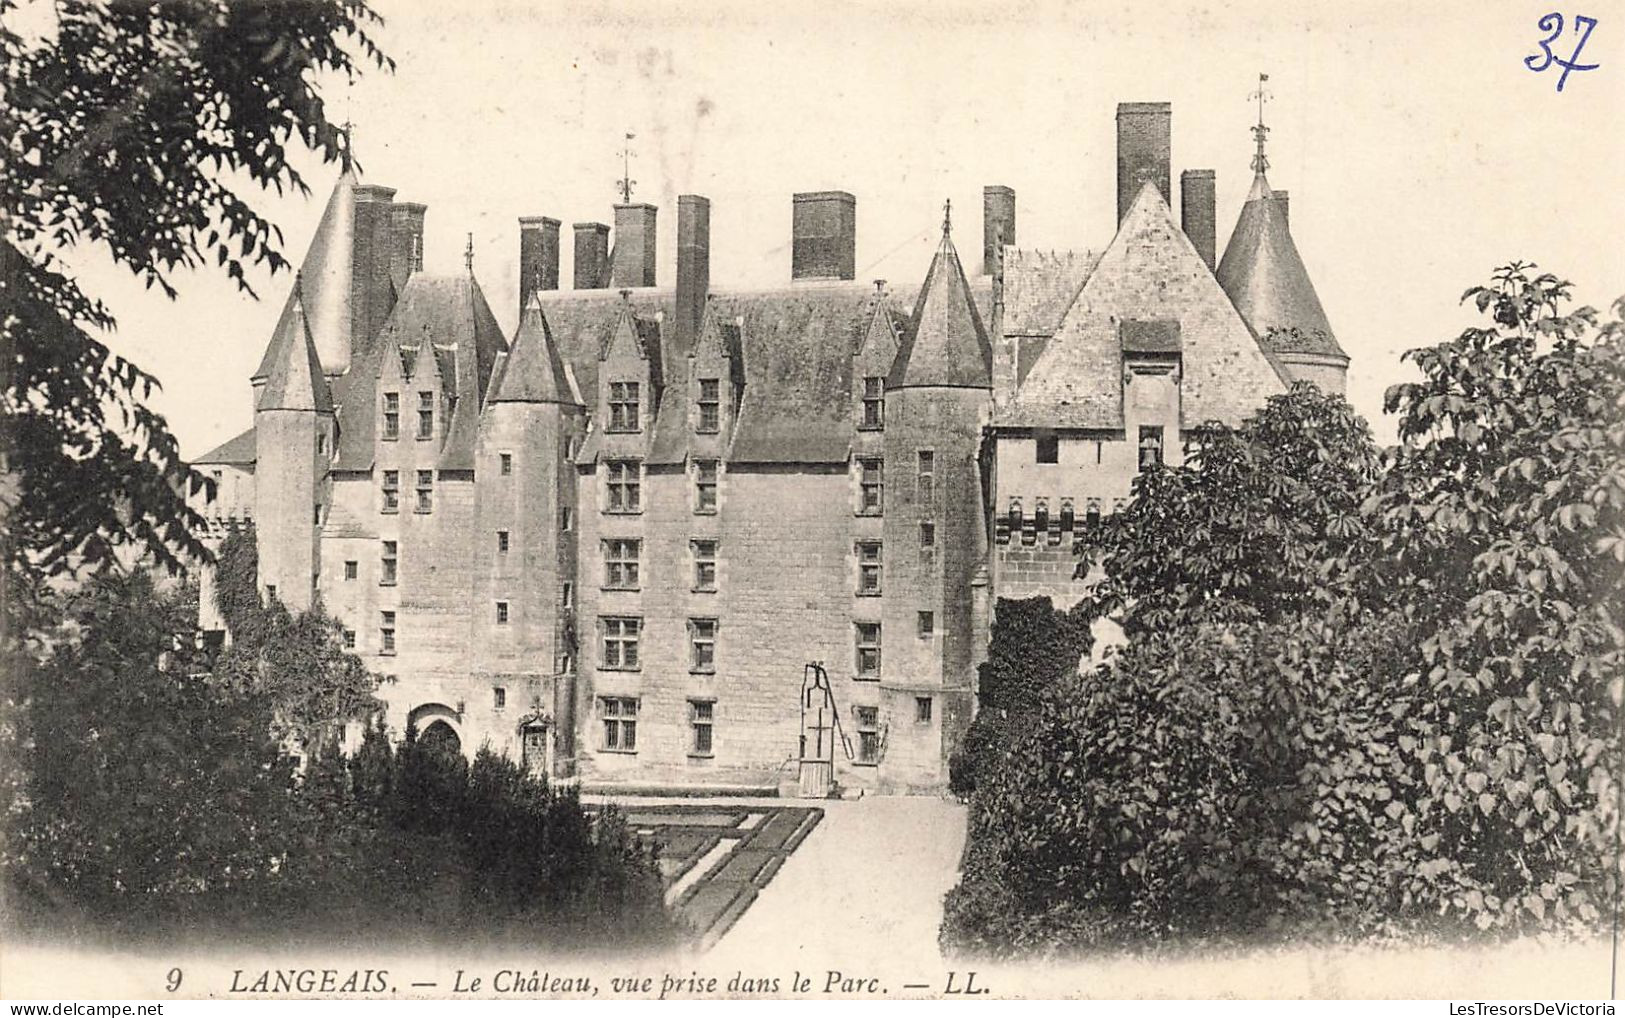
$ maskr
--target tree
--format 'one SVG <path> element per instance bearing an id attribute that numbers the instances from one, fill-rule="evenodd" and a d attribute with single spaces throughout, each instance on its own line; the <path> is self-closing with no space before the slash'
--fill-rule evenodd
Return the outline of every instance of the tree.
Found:
<path id="1" fill-rule="evenodd" d="M 329 120 L 317 83 L 323 74 L 356 74 L 367 64 L 392 68 L 367 31 L 382 21 L 363 0 L 313 0 L 285 5 L 188 0 L 159 4 L 53 0 L 50 24 L 26 33 L 9 22 L 20 0 L 0 0 L 0 132 L 8 141 L 0 171 L 0 390 L 7 426 L 0 434 L 0 464 L 7 481 L 0 493 L 0 579 L 34 585 L 44 575 L 114 566 L 121 548 L 143 553 L 173 570 L 208 556 L 185 498 L 211 483 L 184 463 L 165 421 L 145 404 L 158 381 L 91 336 L 115 327 L 114 315 L 63 271 L 59 251 L 89 244 L 173 298 L 172 273 L 214 260 L 248 293 L 246 265 L 285 269 L 280 232 L 235 189 L 234 178 L 261 188 L 309 190 L 286 156 L 296 141 L 331 159 L 350 159 L 347 136 Z"/>
<path id="2" fill-rule="evenodd" d="M 1345 552 L 1360 546 L 1364 526 L 1359 513 L 1377 469 L 1378 453 L 1368 426 L 1342 398 L 1301 382 L 1285 394 L 1274 397 L 1236 429 L 1214 422 L 1196 430 L 1193 454 L 1183 466 L 1154 468 L 1137 476 L 1130 504 L 1081 533 L 1079 578 L 1101 571 L 1083 604 L 1091 616 L 1120 615 L 1127 634 L 1170 629 L 1190 617 L 1275 620 L 1299 611 L 1332 590 Z"/>

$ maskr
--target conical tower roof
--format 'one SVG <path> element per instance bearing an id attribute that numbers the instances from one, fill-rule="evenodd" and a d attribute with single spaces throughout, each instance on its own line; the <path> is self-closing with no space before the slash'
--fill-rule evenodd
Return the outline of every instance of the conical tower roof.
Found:
<path id="1" fill-rule="evenodd" d="M 1294 352 L 1344 356 L 1289 230 L 1286 201 L 1273 191 L 1260 168 L 1216 272 L 1219 283 L 1265 347 L 1273 353 Z M 1296 330 L 1291 338 L 1270 339 L 1271 329 Z"/>
<path id="2" fill-rule="evenodd" d="M 304 294 L 302 311 L 324 370 L 330 377 L 344 373 L 349 367 L 353 339 L 351 309 L 355 219 L 354 174 L 346 167 L 336 182 L 319 225 L 300 266 Z M 273 341 L 252 377 L 256 381 L 269 377 L 276 360 Z M 289 305 L 285 306 L 274 335 L 281 334 L 287 325 L 294 301 L 290 296 Z"/>
<path id="3" fill-rule="evenodd" d="M 991 388 L 991 346 L 951 237 L 951 223 L 945 215 L 942 240 L 932 262 L 887 381 L 887 388 L 936 386 L 941 387 Z"/>
<path id="4" fill-rule="evenodd" d="M 272 340 L 266 356 L 273 360 L 256 410 L 288 409 L 332 413 L 334 408 L 331 392 L 309 328 L 302 309 L 301 281 L 297 277 L 287 310 Z"/>
<path id="5" fill-rule="evenodd" d="M 489 402 L 575 404 L 576 400 L 570 388 L 560 353 L 538 299 L 533 292 L 527 302 L 513 341 L 494 382 Z"/>

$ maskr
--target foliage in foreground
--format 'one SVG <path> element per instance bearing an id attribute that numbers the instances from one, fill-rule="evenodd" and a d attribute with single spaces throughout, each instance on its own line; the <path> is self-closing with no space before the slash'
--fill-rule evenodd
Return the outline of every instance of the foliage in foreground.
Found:
<path id="1" fill-rule="evenodd" d="M 290 663 L 329 661 L 328 680 L 353 677 L 332 628 L 270 607 L 261 631 L 281 641 L 280 656 L 263 654 L 243 638 L 211 672 L 190 645 L 196 602 L 138 575 L 95 577 L 57 603 L 35 605 L 32 629 L 50 634 L 31 654 L 11 655 L 18 697 L 7 705 L 2 738 L 8 772 L 1 857 L 9 922 L 54 936 L 80 932 L 114 937 L 324 939 L 367 929 L 370 935 L 431 942 L 485 937 L 525 946 L 652 942 L 672 935 L 653 861 L 613 814 L 589 819 L 576 799 L 488 754 L 469 764 L 409 740 L 396 752 L 375 724 L 353 760 L 338 758 L 330 735 L 343 720 L 312 681 L 289 679 Z M 315 750 L 302 777 L 285 751 L 290 736 Z"/>
<path id="2" fill-rule="evenodd" d="M 1101 669 L 1057 680 L 979 773 L 962 882 L 949 896 L 941 939 L 954 952 L 1022 954 L 1284 936 L 1336 938 L 1595 933 L 1611 912 L 1618 884 L 1625 529 L 1625 328 L 1586 309 L 1562 314 L 1568 285 L 1513 265 L 1466 295 L 1494 323 L 1410 355 L 1423 379 L 1389 390 L 1401 443 L 1377 462 L 1359 453 L 1363 433 L 1340 400 L 1297 388 L 1235 432 L 1208 433 L 1193 464 L 1143 476 L 1130 506 L 1081 543 L 1111 574 L 1081 606 L 1122 618 L 1129 644 Z"/>

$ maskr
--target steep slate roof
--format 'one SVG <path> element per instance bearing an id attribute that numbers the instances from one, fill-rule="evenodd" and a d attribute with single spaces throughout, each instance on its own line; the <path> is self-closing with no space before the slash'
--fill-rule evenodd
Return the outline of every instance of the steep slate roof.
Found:
<path id="1" fill-rule="evenodd" d="M 873 284 L 847 281 L 819 281 L 776 290 L 716 295 L 715 312 L 724 319 L 738 319 L 746 381 L 729 456 L 730 463 L 779 463 L 824 464 L 847 462 L 853 430 L 851 360 L 869 326 L 877 296 Z"/>
<path id="2" fill-rule="evenodd" d="M 351 335 L 352 252 L 355 220 L 354 175 L 347 168 L 338 179 L 300 267 L 303 290 L 303 310 L 323 369 L 329 375 L 338 375 L 346 370 L 353 345 Z M 273 340 L 252 377 L 256 381 L 269 377 L 276 359 Z M 293 310 L 295 299 L 291 292 L 273 336 L 283 331 Z"/>
<path id="3" fill-rule="evenodd" d="M 535 298 L 543 313 L 566 370 L 574 376 L 581 397 L 590 408 L 596 403 L 598 392 L 598 368 L 601 355 L 620 316 L 623 300 L 617 290 L 554 290 L 535 292 Z M 669 319 L 675 312 L 672 288 L 639 288 L 630 290 L 626 301 L 635 316 L 651 319 L 662 313 Z"/>
<path id="4" fill-rule="evenodd" d="M 331 413 L 334 408 L 332 395 L 302 310 L 301 283 L 297 277 L 290 299 L 291 313 L 281 320 L 268 348 L 268 353 L 274 352 L 269 374 L 258 400 L 257 410 L 288 409 Z"/>
<path id="5" fill-rule="evenodd" d="M 499 357 L 500 367 L 494 372 L 487 402 L 548 403 L 576 404 L 575 394 L 571 391 L 559 351 L 539 302 L 533 296 L 526 304 L 507 356 Z"/>
<path id="6" fill-rule="evenodd" d="M 1035 336 L 1051 336 L 1076 298 L 1089 274 L 1101 256 L 1098 252 L 1082 251 L 1040 252 L 1007 247 L 1005 257 L 1005 312 L 1003 331 L 1006 335 Z"/>
<path id="7" fill-rule="evenodd" d="M 1128 330 L 1135 343 L 1154 338 L 1158 346 L 1167 346 L 1177 334 L 1182 376 L 1181 389 L 1182 420 L 1188 427 L 1212 418 L 1235 423 L 1253 411 L 1266 395 L 1285 390 L 1284 374 L 1260 345 L 1179 226 L 1156 186 L 1146 183 L 1128 210 L 1114 239 L 1100 257 L 1059 326 L 1010 402 L 996 412 L 996 423 L 1016 427 L 1052 426 L 1097 429 L 1123 428 L 1122 394 L 1123 338 L 1119 325 L 1123 321 L 1170 323 Z"/>
<path id="8" fill-rule="evenodd" d="M 991 388 L 991 345 L 947 228 L 929 269 L 908 327 L 904 330 L 888 381 L 887 389 L 929 386 L 977 388 Z"/>
<path id="9" fill-rule="evenodd" d="M 377 381 L 384 356 L 393 356 L 396 344 L 413 359 L 413 372 L 425 370 L 423 343 L 428 343 L 447 390 L 456 395 L 452 417 L 437 466 L 443 470 L 472 470 L 479 410 L 498 355 L 508 346 L 477 282 L 470 274 L 441 276 L 413 273 L 382 328 L 387 340 L 378 344 L 340 380 L 337 389 L 340 431 L 337 470 L 367 470 L 372 463 L 375 428 Z"/>
<path id="10" fill-rule="evenodd" d="M 1258 173 L 1217 270 L 1218 281 L 1243 317 L 1272 352 L 1298 352 L 1344 357 L 1291 235 L 1285 204 L 1272 193 L 1262 171 Z M 1299 331 L 1275 341 L 1268 334 L 1272 328 Z"/>
<path id="11" fill-rule="evenodd" d="M 701 322 L 693 350 L 681 363 L 671 365 L 669 382 L 663 391 L 646 462 L 656 465 L 673 465 L 685 462 L 691 447 L 693 435 L 690 425 L 691 395 L 689 381 L 694 360 L 719 354 L 727 361 L 729 389 L 720 394 L 725 401 L 743 386 L 744 381 L 739 328 L 734 320 L 721 321 L 715 303 L 708 300 Z"/>
<path id="12" fill-rule="evenodd" d="M 241 466 L 253 465 L 256 460 L 256 434 L 252 427 L 193 461 L 193 465 L 214 464 Z"/>

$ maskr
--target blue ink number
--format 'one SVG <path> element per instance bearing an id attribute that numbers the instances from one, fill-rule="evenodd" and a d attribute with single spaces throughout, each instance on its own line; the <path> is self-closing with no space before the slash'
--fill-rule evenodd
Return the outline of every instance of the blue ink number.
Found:
<path id="1" fill-rule="evenodd" d="M 1580 37 L 1569 57 L 1565 59 L 1554 54 L 1551 47 L 1563 32 L 1564 18 L 1560 13 L 1554 12 L 1541 17 L 1537 24 L 1540 29 L 1551 33 L 1537 43 L 1542 53 L 1524 57 L 1524 64 L 1532 71 L 1539 74 L 1555 64 L 1563 69 L 1556 86 L 1556 92 L 1562 92 L 1569 73 L 1573 71 L 1588 71 L 1599 68 L 1600 63 L 1582 64 L 1577 62 L 1581 52 L 1598 22 L 1596 18 L 1581 16 L 1574 16 L 1574 30 Z"/>

